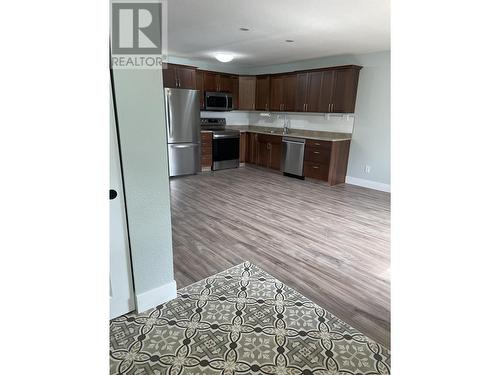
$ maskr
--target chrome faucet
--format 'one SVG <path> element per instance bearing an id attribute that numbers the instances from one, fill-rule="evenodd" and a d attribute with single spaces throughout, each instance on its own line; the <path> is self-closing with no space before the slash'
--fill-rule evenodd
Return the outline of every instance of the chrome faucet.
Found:
<path id="1" fill-rule="evenodd" d="M 287 119 L 286 115 L 285 113 L 284 117 L 283 134 L 288 134 L 290 131 L 290 119 Z"/>

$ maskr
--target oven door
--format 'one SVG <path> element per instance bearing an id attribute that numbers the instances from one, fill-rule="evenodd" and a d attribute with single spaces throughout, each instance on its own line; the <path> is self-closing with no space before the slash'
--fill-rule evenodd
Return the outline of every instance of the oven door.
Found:
<path id="1" fill-rule="evenodd" d="M 230 136 L 224 135 L 218 135 L 214 134 L 213 139 L 212 151 L 213 161 L 213 170 L 223 169 L 230 168 L 235 168 L 239 167 L 239 141 L 240 141 L 239 137 Z"/>

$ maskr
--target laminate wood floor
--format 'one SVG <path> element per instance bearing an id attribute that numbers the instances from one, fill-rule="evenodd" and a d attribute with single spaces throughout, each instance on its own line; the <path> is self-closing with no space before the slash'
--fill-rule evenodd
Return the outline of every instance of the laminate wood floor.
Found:
<path id="1" fill-rule="evenodd" d="M 256 167 L 247 166 L 242 168 L 210 172 L 171 180 L 171 196 L 175 278 L 180 288 L 248 260 L 328 310 L 369 337 L 390 348 L 390 194 L 346 184 L 331 187 L 326 184 L 299 180 Z"/>

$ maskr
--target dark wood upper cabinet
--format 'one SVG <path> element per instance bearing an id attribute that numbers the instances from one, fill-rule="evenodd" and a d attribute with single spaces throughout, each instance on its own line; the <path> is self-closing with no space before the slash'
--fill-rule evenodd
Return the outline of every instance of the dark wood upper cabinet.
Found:
<path id="1" fill-rule="evenodd" d="M 219 74 L 219 89 L 216 91 L 225 92 L 231 92 L 233 87 L 233 83 L 230 75 Z"/>
<path id="2" fill-rule="evenodd" d="M 241 110 L 255 110 L 256 86 L 256 76 L 239 76 L 239 107 L 237 107 Z"/>
<path id="3" fill-rule="evenodd" d="M 332 105 L 333 109 L 332 112 L 341 113 L 354 113 L 355 107 L 359 74 L 361 67 L 354 66 L 354 67 L 339 69 L 335 69 L 335 82 L 332 97 Z"/>
<path id="4" fill-rule="evenodd" d="M 260 110 L 269 111 L 270 79 L 269 75 L 261 75 L 256 77 L 256 87 L 255 110 Z"/>
<path id="5" fill-rule="evenodd" d="M 163 70 L 162 68 L 163 78 L 163 83 L 164 87 L 175 88 L 177 87 L 177 81 L 175 72 L 175 68 L 169 64 L 163 64 Z"/>
<path id="6" fill-rule="evenodd" d="M 212 72 L 204 71 L 203 74 L 203 84 L 205 92 L 215 92 L 219 91 L 219 74 Z"/>
<path id="7" fill-rule="evenodd" d="M 305 112 L 305 109 L 307 101 L 308 79 L 308 72 L 303 72 L 296 75 L 296 82 L 295 111 L 300 112 Z"/>
<path id="8" fill-rule="evenodd" d="M 285 74 L 283 75 L 279 75 L 271 76 L 270 81 L 270 111 L 293 111 L 295 108 L 295 98 L 297 78 L 297 74 Z"/>
<path id="9" fill-rule="evenodd" d="M 199 90 L 200 94 L 199 95 L 200 105 L 200 109 L 204 109 L 205 102 L 204 97 L 204 90 L 203 71 L 197 70 L 196 73 L 196 89 Z"/>
<path id="10" fill-rule="evenodd" d="M 179 85 L 178 88 L 189 89 L 195 89 L 196 87 L 196 69 L 194 68 L 188 68 L 176 66 L 176 72 L 178 80 Z"/>
<path id="11" fill-rule="evenodd" d="M 308 75 L 308 87 L 307 94 L 306 109 L 305 107 L 306 112 L 320 112 L 320 94 L 323 72 L 309 72 Z"/>
<path id="12" fill-rule="evenodd" d="M 280 75 L 273 76 L 270 77 L 270 105 L 269 109 L 272 111 L 283 111 L 283 102 L 284 76 Z"/>
<path id="13" fill-rule="evenodd" d="M 319 112 L 320 104 L 320 91 L 322 79 L 322 71 L 316 71 L 314 72 L 301 72 L 296 75 L 296 87 L 295 106 L 294 104 L 295 111 L 304 112 Z"/>
<path id="14" fill-rule="evenodd" d="M 235 75 L 234 75 L 232 76 L 231 77 L 231 92 L 233 96 L 233 109 L 240 109 L 239 104 L 239 77 Z"/>
<path id="15" fill-rule="evenodd" d="M 297 74 L 289 74 L 284 76 L 283 82 L 283 111 L 294 111 L 295 107 L 295 103 L 296 95 L 295 95 L 297 87 Z"/>
<path id="16" fill-rule="evenodd" d="M 335 71 L 333 70 L 322 71 L 322 78 L 320 90 L 319 101 L 319 112 L 330 113 L 328 112 L 333 112 L 332 104 L 333 102 L 333 91 L 335 79 Z"/>
<path id="17" fill-rule="evenodd" d="M 196 68 L 182 65 L 170 64 L 163 64 L 163 77 L 164 87 L 176 88 L 191 89 L 196 89 Z"/>
<path id="18" fill-rule="evenodd" d="M 194 67 L 174 64 L 163 64 L 163 75 L 164 87 L 195 89 L 200 90 L 200 108 L 204 108 L 204 95 L 208 91 L 233 93 L 233 109 L 269 111 L 336 113 L 354 113 L 355 107 L 358 83 L 361 66 L 349 65 L 278 74 L 251 76 L 242 76 L 217 72 L 198 70 Z"/>

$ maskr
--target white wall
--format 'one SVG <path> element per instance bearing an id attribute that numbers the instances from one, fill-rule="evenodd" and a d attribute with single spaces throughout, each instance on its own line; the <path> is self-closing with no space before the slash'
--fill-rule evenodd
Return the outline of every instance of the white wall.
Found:
<path id="1" fill-rule="evenodd" d="M 161 69 L 114 70 L 113 74 L 116 99 L 117 117 L 123 174 L 126 205 L 129 229 L 133 276 L 138 311 L 142 311 L 174 298 L 176 294 L 176 284 L 173 278 L 173 265 L 170 200 L 163 90 Z"/>

